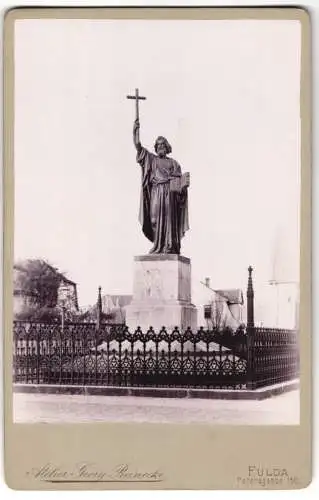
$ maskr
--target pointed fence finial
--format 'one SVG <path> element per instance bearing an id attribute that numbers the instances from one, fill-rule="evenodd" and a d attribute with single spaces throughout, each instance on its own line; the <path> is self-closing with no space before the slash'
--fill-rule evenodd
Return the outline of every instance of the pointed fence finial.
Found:
<path id="1" fill-rule="evenodd" d="M 247 327 L 254 327 L 254 294 L 252 276 L 253 269 L 251 265 L 248 268 L 249 277 L 248 275 L 247 297 Z"/>

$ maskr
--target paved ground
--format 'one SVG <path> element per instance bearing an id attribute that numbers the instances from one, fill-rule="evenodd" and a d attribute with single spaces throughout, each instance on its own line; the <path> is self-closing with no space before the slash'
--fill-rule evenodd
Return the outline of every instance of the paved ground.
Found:
<path id="1" fill-rule="evenodd" d="M 136 397 L 124 396 L 120 397 L 114 396 L 24 394 L 14 393 L 14 421 L 18 423 L 28 422 L 33 423 L 39 422 L 48 423 L 70 423 L 111 421 L 120 422 L 186 423 L 206 423 L 228 425 L 299 425 L 299 391 L 295 390 L 263 401 L 254 401 L 182 399 Z"/>

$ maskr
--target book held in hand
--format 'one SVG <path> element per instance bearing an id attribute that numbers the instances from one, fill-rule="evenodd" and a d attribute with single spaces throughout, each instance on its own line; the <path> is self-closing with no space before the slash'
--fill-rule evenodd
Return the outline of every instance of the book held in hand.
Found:
<path id="1" fill-rule="evenodd" d="M 178 192 L 180 192 L 184 187 L 188 187 L 189 185 L 189 173 L 187 172 L 183 174 L 182 175 L 182 176 L 171 179 L 170 183 L 170 187 L 171 191 Z"/>

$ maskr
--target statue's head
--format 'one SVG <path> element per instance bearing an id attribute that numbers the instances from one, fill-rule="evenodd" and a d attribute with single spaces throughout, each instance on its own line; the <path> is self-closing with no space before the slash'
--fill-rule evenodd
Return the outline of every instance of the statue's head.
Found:
<path id="1" fill-rule="evenodd" d="M 169 143 L 165 137 L 161 136 L 159 136 L 156 140 L 154 147 L 155 151 L 158 155 L 160 157 L 164 157 L 172 152 L 172 149 Z"/>

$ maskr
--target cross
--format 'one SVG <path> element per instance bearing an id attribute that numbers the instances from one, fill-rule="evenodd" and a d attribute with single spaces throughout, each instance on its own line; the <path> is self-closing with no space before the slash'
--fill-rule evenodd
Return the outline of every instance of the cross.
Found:
<path id="1" fill-rule="evenodd" d="M 135 95 L 133 96 L 128 95 L 127 98 L 130 99 L 135 99 L 136 105 L 136 120 L 140 119 L 139 118 L 139 100 L 146 100 L 146 97 L 139 96 L 139 92 L 137 87 L 135 90 Z"/>

